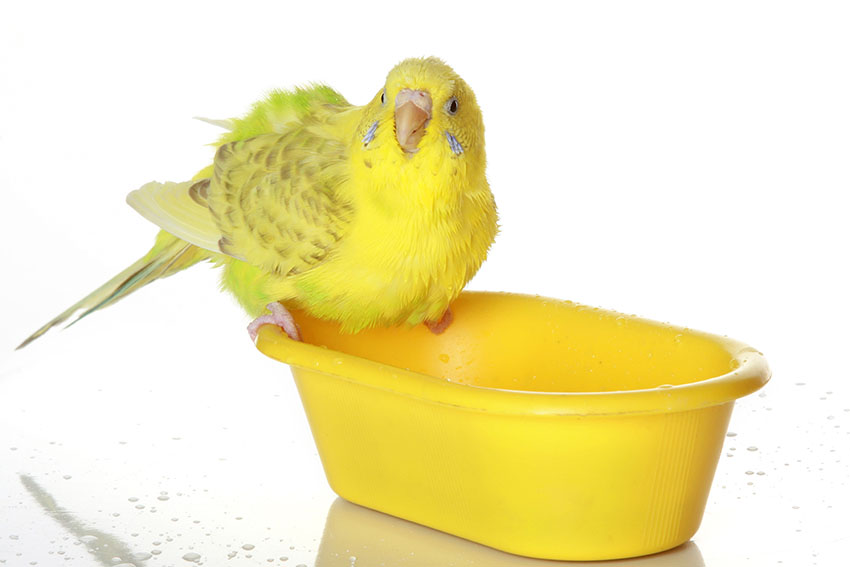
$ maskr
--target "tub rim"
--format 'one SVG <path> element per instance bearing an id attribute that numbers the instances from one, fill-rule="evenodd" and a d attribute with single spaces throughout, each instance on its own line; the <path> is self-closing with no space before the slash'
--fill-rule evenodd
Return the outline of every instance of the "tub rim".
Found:
<path id="1" fill-rule="evenodd" d="M 265 325 L 259 329 L 255 347 L 263 354 L 297 369 L 320 373 L 336 379 L 431 403 L 477 412 L 524 415 L 632 415 L 688 411 L 728 403 L 759 390 L 770 380 L 771 373 L 763 354 L 754 348 L 734 339 L 700 331 L 696 331 L 643 318 L 630 318 L 636 321 L 677 329 L 715 342 L 729 354 L 738 367 L 722 375 L 678 385 L 631 390 L 584 392 L 551 392 L 503 389 L 455 382 L 435 376 L 385 364 L 377 361 L 319 346 L 291 340 L 279 326 Z M 569 301 L 530 295 L 500 292 L 463 292 L 480 296 L 511 296 L 537 299 L 541 301 L 562 303 L 581 308 L 586 306 Z M 602 313 L 620 316 L 616 311 L 592 308 Z"/>

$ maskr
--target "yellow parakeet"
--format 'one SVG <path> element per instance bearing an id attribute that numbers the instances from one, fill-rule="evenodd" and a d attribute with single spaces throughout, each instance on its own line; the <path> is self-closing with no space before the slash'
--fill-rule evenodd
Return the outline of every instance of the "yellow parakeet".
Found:
<path id="1" fill-rule="evenodd" d="M 223 266 L 222 283 L 254 319 L 250 331 L 267 322 L 281 325 L 293 339 L 299 335 L 286 307 L 303 309 L 314 316 L 338 322 L 345 333 L 371 327 L 426 323 L 437 333 L 450 321 L 449 306 L 481 265 L 497 231 L 497 214 L 485 173 L 484 131 L 481 113 L 472 90 L 448 65 L 435 58 L 412 58 L 394 67 L 372 100 L 364 106 L 353 106 L 326 85 L 273 92 L 242 118 L 217 122 L 231 130 L 219 139 L 214 162 L 188 182 L 149 183 L 128 195 L 128 203 L 162 229 L 148 254 L 34 333 L 21 347 L 66 320 L 70 324 L 149 283 L 207 259 Z"/>

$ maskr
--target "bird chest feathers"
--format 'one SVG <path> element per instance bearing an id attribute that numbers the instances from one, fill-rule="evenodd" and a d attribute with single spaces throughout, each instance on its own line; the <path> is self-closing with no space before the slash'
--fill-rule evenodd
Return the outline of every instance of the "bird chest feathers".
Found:
<path id="1" fill-rule="evenodd" d="M 482 171 L 477 175 L 458 160 L 429 160 L 427 154 L 412 160 L 396 163 L 391 168 L 367 166 L 361 156 L 361 168 L 353 163 L 352 192 L 353 218 L 347 234 L 336 253 L 323 265 L 302 276 L 297 283 L 308 310 L 321 313 L 326 305 L 336 305 L 336 317 L 348 331 L 379 324 L 420 323 L 425 320 L 438 319 L 483 261 L 496 230 L 496 220 L 490 192 Z M 383 175 L 381 171 L 394 171 L 397 175 Z"/>
<path id="2" fill-rule="evenodd" d="M 455 274 L 445 273 L 456 265 L 473 259 L 463 257 L 473 251 L 469 249 L 475 237 L 473 227 L 486 219 L 478 219 L 486 212 L 474 206 L 476 202 L 469 197 L 482 190 L 487 191 L 485 179 L 470 179 L 463 164 L 449 164 L 434 161 L 423 160 L 395 168 L 399 175 L 374 179 L 356 207 L 358 218 L 352 227 L 352 234 L 357 241 L 362 237 L 370 242 L 372 250 L 368 253 L 382 256 L 384 262 L 412 275 L 421 270 L 425 274 L 447 278 Z"/>

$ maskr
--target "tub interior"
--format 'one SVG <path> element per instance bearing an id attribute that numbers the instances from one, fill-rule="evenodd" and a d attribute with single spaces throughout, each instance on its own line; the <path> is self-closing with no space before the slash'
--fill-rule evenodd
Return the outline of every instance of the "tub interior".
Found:
<path id="1" fill-rule="evenodd" d="M 637 390 L 695 382 L 726 374 L 737 366 L 734 356 L 719 339 L 684 329 L 572 303 L 529 296 L 467 292 L 453 304 L 454 321 L 442 335 L 435 335 L 422 326 L 414 328 L 373 329 L 356 334 L 339 334 L 337 325 L 294 312 L 305 342 L 355 356 L 461 383 L 500 389 L 545 392 L 595 392 Z"/>

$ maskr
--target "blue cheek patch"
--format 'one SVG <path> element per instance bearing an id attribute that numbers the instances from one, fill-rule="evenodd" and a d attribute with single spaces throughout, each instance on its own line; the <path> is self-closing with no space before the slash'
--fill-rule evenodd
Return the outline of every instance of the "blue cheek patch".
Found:
<path id="1" fill-rule="evenodd" d="M 450 147 L 454 154 L 459 155 L 465 151 L 459 141 L 449 132 L 445 131 L 446 136 Z"/>
<path id="2" fill-rule="evenodd" d="M 362 139 L 363 145 L 367 144 L 373 140 L 378 126 L 378 121 L 375 121 L 370 127 L 366 134 Z"/>

